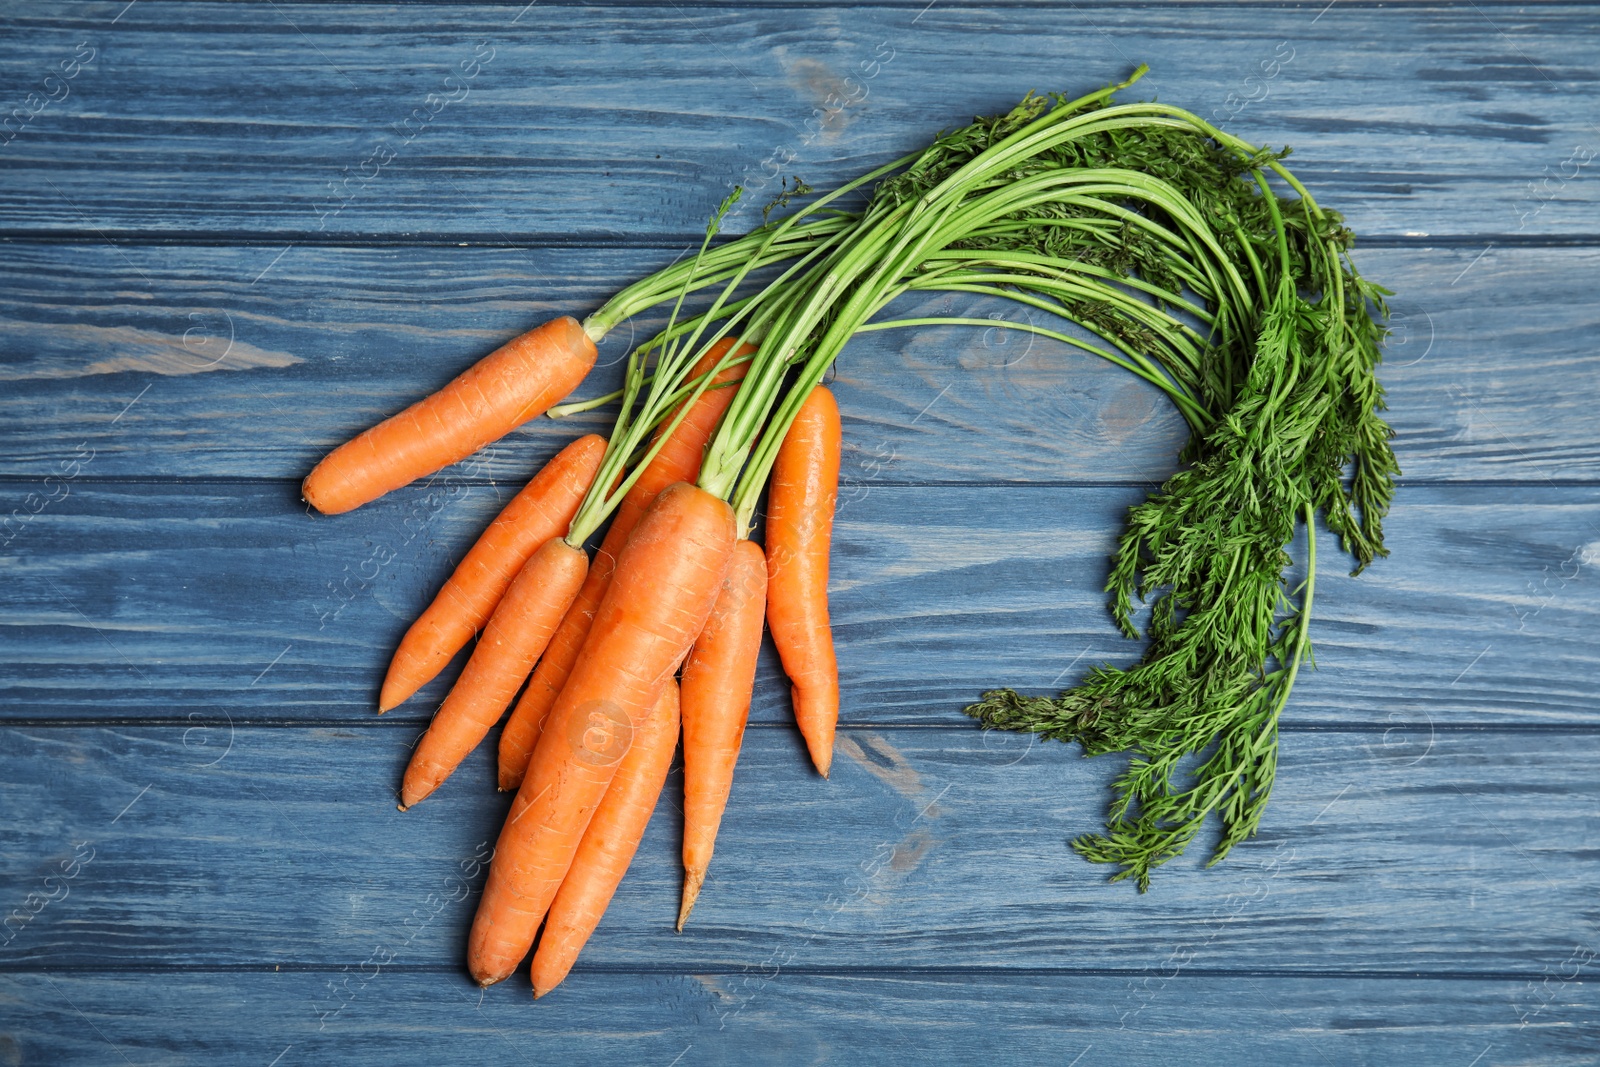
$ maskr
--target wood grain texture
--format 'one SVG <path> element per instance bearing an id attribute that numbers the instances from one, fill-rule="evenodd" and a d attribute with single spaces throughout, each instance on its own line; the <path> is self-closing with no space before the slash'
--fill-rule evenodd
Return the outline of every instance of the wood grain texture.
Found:
<path id="1" fill-rule="evenodd" d="M 481 1000 L 465 978 L 354 968 L 341 973 L 0 974 L 0 1000 L 11 1010 L 0 1028 L 0 1053 L 70 1065 L 128 1061 L 142 1064 L 247 1063 L 379 1065 L 419 1061 L 425 1049 L 462 1063 L 589 1063 L 746 1065 L 768 1063 L 1068 1065 L 1171 1063 L 1279 1067 L 1288 1064 L 1462 1066 L 1470 1062 L 1585 1067 L 1593 1062 L 1595 983 L 1531 980 L 1318 979 L 1198 975 L 1093 977 L 1004 973 L 849 975 L 753 972 L 738 975 L 573 973 L 558 993 L 533 1004 L 525 989 L 496 988 Z M 161 1017 L 127 1010 L 130 1003 L 160 1004 Z M 1545 1009 L 1524 1027 L 1519 1018 L 1536 1003 Z"/>
<path id="2" fill-rule="evenodd" d="M 267 483 L 81 484 L 17 529 L 0 588 L 6 675 L 0 679 L 0 718 L 161 718 L 368 722 L 392 648 L 511 490 L 441 481 L 335 519 L 305 515 L 292 486 Z M 1482 487 L 1407 487 L 1388 523 L 1392 555 L 1357 579 L 1325 536 L 1312 635 L 1320 670 L 1301 675 L 1289 713 L 1289 723 L 1594 723 L 1597 709 L 1595 627 L 1600 624 L 1600 489 L 1577 487 Z M 875 486 L 844 503 L 836 525 L 831 591 L 846 722 L 968 723 L 959 710 L 985 689 L 1004 684 L 1043 693 L 1070 685 L 1098 662 L 1132 662 L 1138 647 L 1115 634 L 1099 589 L 1126 508 L 1143 497 L 1141 488 Z M 787 688 L 768 649 L 751 712 L 756 721 L 788 722 Z M 391 716 L 421 724 L 442 699 L 454 666 Z"/>
<path id="3" fill-rule="evenodd" d="M 1597 858 L 1600 504 L 1597 206 L 1594 3 L 868 3 L 242 4 L 117 0 L 11 8 L 0 23 L 0 633 L 0 1063 L 784 1063 L 1576 1065 L 1594 1062 Z M 391 647 L 484 522 L 547 455 L 603 418 L 529 426 L 478 460 L 339 520 L 307 516 L 294 487 L 319 455 L 551 314 L 589 311 L 611 290 L 675 258 L 731 183 L 750 187 L 728 229 L 748 228 L 782 173 L 826 187 L 1032 89 L 1090 90 L 1146 59 L 1156 68 L 1134 96 L 1180 103 L 1263 143 L 1295 145 L 1294 169 L 1362 235 L 1358 265 L 1397 293 L 1385 380 L 1406 478 L 1389 529 L 1394 555 L 1357 580 L 1324 542 L 1313 633 L 1320 670 L 1303 676 L 1285 718 L 1279 781 L 1261 836 L 1209 871 L 1200 848 L 1161 871 L 1144 897 L 1070 854 L 1068 839 L 1098 826 L 1120 761 L 974 728 L 959 709 L 996 682 L 1044 693 L 1137 649 L 1114 635 L 1097 592 L 1123 511 L 1172 468 L 1182 429 L 1160 398 L 1116 370 L 1005 331 L 936 330 L 858 337 L 837 369 L 847 448 L 833 580 L 846 709 L 832 781 L 809 772 L 770 649 L 710 882 L 686 933 L 673 934 L 681 827 L 671 783 L 620 894 L 566 986 L 533 1006 L 524 973 L 480 997 L 460 968 L 466 925 L 506 800 L 492 792 L 492 743 L 412 813 L 392 806 L 409 747 L 456 669 L 384 721 L 371 708 Z M 928 301 L 904 309 L 983 315 L 1010 305 Z"/>
<path id="4" fill-rule="evenodd" d="M 10 19 L 0 76 L 20 102 L 83 43 L 93 51 L 60 101 L 43 107 L 3 149 L 9 194 L 0 206 L 0 229 L 81 234 L 217 232 L 298 235 L 692 234 L 734 180 L 753 185 L 796 171 L 823 188 L 920 145 L 937 130 L 1010 106 L 1028 89 L 1088 92 L 1147 60 L 1157 68 L 1139 92 L 1186 106 L 1260 143 L 1296 145 L 1298 173 L 1365 234 L 1593 234 L 1598 183 L 1561 172 L 1576 147 L 1593 145 L 1590 33 L 1597 9 L 1584 5 L 1482 10 L 1471 5 L 1391 8 L 1117 6 L 1048 19 L 1028 7 L 552 7 L 519 19 L 519 6 L 399 7 L 143 3 L 118 18 L 114 7 L 33 8 Z"/>
<path id="5" fill-rule="evenodd" d="M 1 516 L 77 457 L 94 455 L 80 473 L 86 478 L 300 478 L 333 446 L 438 387 L 509 337 L 558 313 L 587 314 L 619 287 L 672 259 L 672 251 L 616 249 L 359 248 L 140 246 L 113 256 L 94 246 L 16 243 L 0 263 L 0 474 L 22 481 L 0 487 Z M 1592 341 L 1600 321 L 1591 293 L 1600 287 L 1600 253 L 1592 249 L 1465 249 L 1436 247 L 1357 250 L 1363 272 L 1397 292 L 1384 378 L 1403 471 L 1410 480 L 1600 480 L 1600 427 L 1590 399 L 1600 392 L 1600 365 Z M 880 482 L 1138 482 L 1164 477 L 1174 466 L 1185 428 L 1163 396 L 1119 369 L 1048 340 L 1012 331 L 954 327 L 862 334 L 844 351 L 833 387 L 845 416 L 845 496 Z M 473 467 L 479 477 L 516 481 L 581 431 L 607 432 L 608 418 L 598 415 L 560 422 L 536 419 Z M 903 299 L 891 314 L 1020 315 L 1029 310 L 1005 301 L 951 298 Z M 623 327 L 602 345 L 601 364 L 581 393 L 595 396 L 617 384 L 629 342 L 649 337 L 647 324 Z"/>
<path id="6" fill-rule="evenodd" d="M 798 968 L 1037 968 L 1055 972 L 1134 971 L 1171 967 L 1216 972 L 1537 975 L 1593 941 L 1592 904 L 1600 878 L 1592 834 L 1600 813 L 1600 785 L 1587 770 L 1600 755 L 1594 732 L 1442 732 L 1426 742 L 1383 731 L 1294 733 L 1284 738 L 1277 788 L 1261 836 L 1209 871 L 1201 848 L 1160 870 L 1144 896 L 1068 851 L 1068 839 L 1099 826 L 1117 759 L 1082 760 L 1073 748 L 969 731 L 892 728 L 843 734 L 831 780 L 819 781 L 788 731 L 749 732 L 706 888 L 683 935 L 673 931 L 681 872 L 681 772 L 674 771 L 634 864 L 580 962 L 584 968 L 737 973 L 778 960 Z M 3 839 L 8 914 L 36 891 L 58 897 L 8 933 L 0 968 L 358 967 L 379 946 L 400 966 L 438 968 L 455 981 L 482 871 L 510 798 L 494 793 L 491 752 L 477 752 L 433 798 L 406 813 L 395 810 L 394 791 L 408 754 L 409 731 L 282 728 L 2 728 L 0 741 L 9 774 L 0 791 L 6 810 L 31 813 Z M 44 882 L 83 841 L 92 851 L 75 878 Z M 526 970 L 497 996 L 526 997 Z"/>

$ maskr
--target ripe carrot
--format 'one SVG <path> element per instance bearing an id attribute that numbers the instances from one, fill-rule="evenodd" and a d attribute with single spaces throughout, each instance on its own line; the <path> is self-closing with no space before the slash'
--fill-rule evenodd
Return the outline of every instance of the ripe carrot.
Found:
<path id="1" fill-rule="evenodd" d="M 839 705 L 838 675 L 827 602 L 830 544 L 840 465 L 841 431 L 838 408 L 828 389 L 818 385 L 802 405 L 779 450 L 771 472 L 766 527 L 769 578 L 767 608 L 768 624 L 785 670 L 790 679 L 796 719 L 816 768 L 825 778 L 829 773 Z"/>
<path id="2" fill-rule="evenodd" d="M 581 324 L 568 315 L 548 321 L 503 345 L 435 393 L 355 437 L 326 456 L 303 481 L 303 498 L 325 515 L 345 512 L 460 460 L 535 417 L 573 390 L 592 367 L 598 351 Z"/>
<path id="3" fill-rule="evenodd" d="M 551 713 L 500 836 L 469 941 L 468 962 L 472 975 L 484 986 L 506 978 L 531 947 L 536 931 L 569 868 L 583 834 L 628 747 L 636 725 L 642 722 L 704 625 L 716 599 L 736 541 L 734 512 L 724 500 L 681 482 L 664 489 L 629 538 L 579 657 Z"/>
<path id="4" fill-rule="evenodd" d="M 609 585 L 618 555 L 637 522 L 663 488 L 676 482 L 692 480 L 698 473 L 705 445 L 734 395 L 733 387 L 705 391 L 619 505 L 592 564 L 584 586 L 553 638 L 502 732 L 499 750 L 499 786 L 503 791 L 518 788 L 543 723 L 563 687 L 585 641 L 595 613 Z M 735 342 L 727 337 L 708 350 L 691 373 L 696 376 L 710 370 Z M 712 384 L 743 379 L 748 364 L 736 364 L 719 373 Z M 736 355 L 754 351 L 753 346 L 743 345 Z"/>
<path id="5" fill-rule="evenodd" d="M 761 639 L 767 595 L 767 562 L 760 546 L 745 539 L 738 543 L 717 601 L 683 668 L 682 679 L 683 765 L 684 779 L 684 836 L 682 852 L 685 876 L 677 928 L 681 932 L 704 882 L 721 819 L 727 803 L 749 711 Z"/>
<path id="6" fill-rule="evenodd" d="M 519 573 L 496 608 L 468 662 L 415 751 L 403 778 L 401 807 L 403 811 L 431 794 L 477 745 L 510 704 L 581 585 L 588 570 L 588 555 L 555 536 L 536 551 Z"/>
<path id="7" fill-rule="evenodd" d="M 636 727 L 630 747 L 585 832 L 572 863 L 554 899 L 531 964 L 532 982 L 536 999 L 551 991 L 565 978 L 604 914 L 638 847 L 667 778 L 679 734 L 679 686 L 669 679 L 648 718 Z"/>
<path id="8" fill-rule="evenodd" d="M 537 548 L 566 530 L 596 473 L 607 443 L 602 437 L 590 433 L 566 446 L 508 503 L 458 565 L 431 604 L 405 633 L 389 667 L 379 697 L 379 713 L 399 705 L 435 676 L 486 622 L 513 579 Z"/>

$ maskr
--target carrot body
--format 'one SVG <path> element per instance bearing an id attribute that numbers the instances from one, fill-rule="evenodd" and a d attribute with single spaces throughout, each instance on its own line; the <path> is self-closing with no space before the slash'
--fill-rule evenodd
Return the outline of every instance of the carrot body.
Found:
<path id="1" fill-rule="evenodd" d="M 580 588 L 588 569 L 588 555 L 555 536 L 536 551 L 513 581 L 491 617 L 469 661 L 417 747 L 403 778 L 401 808 L 407 808 L 430 795 L 477 745 L 506 710 Z"/>
<path id="2" fill-rule="evenodd" d="M 607 443 L 601 436 L 589 434 L 567 445 L 508 503 L 458 565 L 431 604 L 406 632 L 391 662 L 380 693 L 379 713 L 399 705 L 432 679 L 488 620 L 507 588 L 537 548 L 565 532 L 595 476 Z"/>
<path id="3" fill-rule="evenodd" d="M 827 388 L 819 386 L 807 397 L 780 448 L 770 476 L 766 531 L 769 578 L 767 609 L 768 626 L 791 684 L 795 716 L 816 768 L 825 778 L 829 773 L 839 705 L 838 674 L 829 618 L 827 591 L 832 526 L 840 468 L 841 430 L 837 405 Z"/>
<path id="4" fill-rule="evenodd" d="M 736 541 L 735 518 L 730 505 L 696 487 L 679 482 L 661 493 L 623 548 L 613 580 L 594 618 L 589 636 L 542 732 L 501 834 L 469 940 L 468 962 L 472 975 L 484 986 L 505 979 L 529 950 L 536 931 L 567 872 L 583 834 L 628 747 L 633 729 L 642 722 L 704 625 L 716 599 Z"/>
<path id="5" fill-rule="evenodd" d="M 431 395 L 335 449 L 318 464 L 303 482 L 303 497 L 325 515 L 345 512 L 460 460 L 536 416 L 574 390 L 597 359 L 595 346 L 576 319 L 565 316 L 552 320 L 508 342 Z"/>
<path id="6" fill-rule="evenodd" d="M 502 791 L 518 788 L 544 721 L 562 689 L 586 639 L 596 611 L 611 580 L 618 555 L 642 515 L 666 485 L 694 479 L 700 468 L 705 446 L 735 394 L 732 387 L 704 391 L 648 467 L 641 474 L 615 512 L 605 538 L 596 553 L 586 583 L 550 643 L 524 693 L 502 731 L 499 750 L 499 780 Z M 710 369 L 735 342 L 725 339 L 712 347 L 698 362 L 693 373 L 698 375 Z M 713 382 L 742 380 L 748 364 L 738 364 L 723 370 Z M 736 355 L 755 350 L 745 344 Z"/>
<path id="7" fill-rule="evenodd" d="M 760 546 L 747 540 L 737 544 L 719 597 L 685 664 L 682 676 L 682 707 L 684 799 L 684 836 L 682 852 L 685 876 L 677 929 L 682 930 L 703 884 L 729 794 L 749 712 L 767 597 L 767 562 Z"/>
<path id="8" fill-rule="evenodd" d="M 570 867 L 554 899 L 531 964 L 534 998 L 541 997 L 563 981 L 603 916 L 638 847 L 667 778 L 679 734 L 679 687 L 669 679 L 650 715 L 635 729 L 632 743 L 587 828 Z"/>

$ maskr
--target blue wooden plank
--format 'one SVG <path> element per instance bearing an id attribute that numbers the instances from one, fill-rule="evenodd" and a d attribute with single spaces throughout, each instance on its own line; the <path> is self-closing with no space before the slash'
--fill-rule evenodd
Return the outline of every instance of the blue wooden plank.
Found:
<path id="1" fill-rule="evenodd" d="M 1158 970 L 1173 963 L 1212 973 L 1536 976 L 1588 943 L 1600 873 L 1593 831 L 1600 817 L 1600 737 L 1592 731 L 1391 731 L 1381 724 L 1368 730 L 1286 734 L 1275 793 L 1260 836 L 1208 870 L 1201 846 L 1161 870 L 1144 896 L 1068 851 L 1068 839 L 1099 826 L 1119 760 L 1082 760 L 1073 747 L 960 729 L 886 729 L 843 733 L 831 780 L 818 779 L 789 730 L 749 731 L 706 888 L 684 933 L 673 932 L 680 881 L 679 775 L 673 774 L 632 868 L 580 962 L 592 969 L 736 974 L 779 958 L 800 969 L 1029 968 L 1051 973 Z M 0 970 L 359 967 L 376 946 L 389 945 L 396 966 L 434 968 L 443 997 L 458 975 L 478 884 L 509 799 L 494 792 L 490 754 L 476 754 L 434 798 L 402 814 L 393 802 L 411 731 L 185 726 L 0 728 L 4 913 Z M 527 971 L 490 995 L 523 1001 Z"/>
<path id="2" fill-rule="evenodd" d="M 0 209 L 4 229 L 69 233 L 244 231 L 311 237 L 329 234 L 602 234 L 620 238 L 696 232 L 727 186 L 742 177 L 757 189 L 740 217 L 753 218 L 776 174 L 800 172 L 814 184 L 835 182 L 911 149 L 938 130 L 1009 106 L 1028 89 L 1083 91 L 1119 78 L 1142 59 L 1157 66 L 1141 92 L 1187 106 L 1263 143 L 1296 145 L 1300 172 L 1363 233 L 1592 235 L 1597 183 L 1579 179 L 1592 169 L 1592 5 L 1532 7 L 1495 19 L 1473 5 L 1392 9 L 1122 6 L 1045 20 L 1033 8 L 956 6 L 542 7 L 536 20 L 514 6 L 417 8 L 145 3 L 119 15 L 113 6 L 35 9 L 13 16 L 0 56 L 0 80 L 30 118 L 3 148 L 9 194 Z"/>
<path id="3" fill-rule="evenodd" d="M 0 707 L 0 811 L 0 1064 L 15 1062 L 813 1062 L 1580 1063 L 1592 1062 L 1596 791 L 1593 563 L 1600 559 L 1594 440 L 1592 106 L 1594 5 L 1251 6 L 1133 4 L 1049 14 L 1031 6 L 546 6 L 115 3 L 8 13 L 0 69 L 13 105 L 90 50 L 67 92 L 1 135 L 0 238 L 11 237 L 0 275 Z M 443 688 L 381 725 L 369 703 L 391 644 L 507 489 L 579 426 L 525 431 L 486 464 L 339 521 L 302 516 L 292 483 L 327 444 L 415 398 L 517 329 L 669 259 L 734 177 L 798 171 L 817 183 L 848 175 L 1029 87 L 1088 87 L 1155 55 L 1148 91 L 1200 110 L 1238 108 L 1233 130 L 1298 147 L 1297 169 L 1380 244 L 1360 250 L 1364 270 L 1402 291 L 1388 381 L 1410 477 L 1469 484 L 1405 488 L 1391 529 L 1396 556 L 1355 582 L 1324 568 L 1316 633 L 1321 669 L 1298 688 L 1265 835 L 1210 872 L 1186 856 L 1142 898 L 1067 853 L 1066 838 L 1097 825 L 1115 763 L 970 728 L 958 707 L 991 681 L 1046 689 L 1132 647 L 1112 636 L 1095 592 L 1121 509 L 1169 467 L 1179 428 L 1160 404 L 1113 372 L 967 333 L 872 339 L 840 368 L 852 444 L 835 576 L 847 703 L 835 780 L 819 783 L 806 768 L 770 658 L 711 883 L 686 934 L 670 933 L 679 830 L 669 793 L 620 896 L 567 988 L 534 1007 L 522 976 L 479 999 L 458 968 L 474 880 L 451 881 L 494 835 L 502 809 L 484 750 L 429 804 L 403 816 L 390 803 L 409 741 Z M 819 112 L 853 71 L 867 99 Z"/>
<path id="4" fill-rule="evenodd" d="M 92 453 L 83 477 L 300 477 L 334 444 L 416 400 L 513 334 L 556 313 L 587 314 L 615 289 L 671 259 L 673 252 L 621 249 L 398 249 L 142 246 L 111 257 L 93 246 L 10 244 L 0 278 L 0 474 L 25 481 L 0 488 L 0 517 L 18 507 L 43 478 Z M 1600 251 L 1578 248 L 1482 250 L 1437 247 L 1357 250 L 1361 269 L 1397 292 L 1385 380 L 1402 468 L 1413 480 L 1600 479 L 1600 430 L 1589 399 L 1600 391 L 1600 363 L 1592 342 L 1600 317 L 1590 296 L 1600 285 Z M 834 386 L 845 416 L 845 481 L 863 489 L 874 483 L 1141 481 L 1165 476 L 1183 439 L 1183 427 L 1162 396 L 1124 372 L 1055 342 L 1010 331 L 951 328 L 861 335 L 844 351 Z M 606 417 L 534 421 L 486 459 L 481 476 L 514 481 L 578 432 L 608 429 Z M 1012 303 L 951 298 L 897 303 L 899 311 L 1014 316 L 1027 311 Z M 629 325 L 608 339 L 585 396 L 613 387 L 630 339 L 646 337 Z"/>
<path id="5" fill-rule="evenodd" d="M 396 642 L 506 496 L 506 488 L 441 481 L 343 517 L 311 517 L 294 501 L 294 487 L 269 483 L 71 484 L 70 494 L 15 527 L 0 589 L 7 669 L 0 681 L 0 718 L 215 718 L 368 722 L 384 668 Z M 1593 639 L 1600 605 L 1593 569 L 1600 556 L 1600 491 L 1592 487 L 1417 487 L 1404 489 L 1388 526 L 1393 555 L 1354 580 L 1325 539 L 1313 634 L 1320 670 L 1303 674 L 1289 712 L 1290 723 L 1594 723 L 1600 662 Z M 1138 487 L 870 487 L 845 502 L 836 526 L 831 592 L 847 722 L 966 722 L 959 709 L 998 683 L 1045 692 L 1069 684 L 1100 661 L 1129 662 L 1138 650 L 1112 628 L 1100 593 L 1108 555 Z M 759 679 L 753 716 L 759 721 L 788 721 L 787 688 L 769 657 Z M 423 722 L 447 690 L 449 671 L 393 716 Z"/>
<path id="6" fill-rule="evenodd" d="M 212 1063 L 381 1065 L 427 1063 L 728 1065 L 825 1063 L 1034 1065 L 1225 1064 L 1249 1067 L 1404 1064 L 1431 1067 L 1518 1063 L 1557 1067 L 1588 1067 L 1593 1061 L 1596 985 L 1557 976 L 1486 981 L 1284 979 L 1190 974 L 1097 977 L 990 974 L 858 976 L 758 971 L 732 976 L 575 974 L 559 992 L 534 1004 L 523 990 L 480 997 L 465 981 L 372 968 L 333 974 L 264 973 L 0 975 L 0 996 L 12 1010 L 0 1029 L 0 1054 L 16 1052 L 15 1062 L 96 1065 L 127 1061 L 142 1064 Z M 1543 1008 L 1524 1028 L 1519 1019 L 1535 1005 Z"/>

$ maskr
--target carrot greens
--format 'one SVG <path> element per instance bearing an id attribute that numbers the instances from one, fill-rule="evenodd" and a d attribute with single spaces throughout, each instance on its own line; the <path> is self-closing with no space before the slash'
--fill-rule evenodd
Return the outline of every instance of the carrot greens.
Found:
<path id="1" fill-rule="evenodd" d="M 1279 722 L 1310 649 L 1320 523 L 1363 568 L 1384 554 L 1383 525 L 1398 472 L 1378 378 L 1386 291 L 1362 279 L 1348 257 L 1354 238 L 1338 214 L 1321 208 L 1275 152 L 1245 142 L 1172 105 L 1112 100 L 1146 72 L 1141 66 L 1126 81 L 1075 99 L 1030 94 L 1006 114 L 979 119 L 823 195 L 787 178 L 751 233 L 717 239 L 740 188 L 719 205 L 694 253 L 621 290 L 584 322 L 562 315 L 506 344 L 436 393 L 329 454 L 304 482 L 305 499 L 329 515 L 352 509 L 469 453 L 543 411 L 557 418 L 617 403 L 613 431 L 571 444 L 504 509 L 400 644 L 379 697 L 381 711 L 413 695 L 481 628 L 479 643 L 406 769 L 401 809 L 431 794 L 522 691 L 499 739 L 499 786 L 519 790 L 497 843 L 468 946 L 469 969 L 484 986 L 507 977 L 545 929 L 531 972 L 538 997 L 565 977 L 624 874 L 666 778 L 681 720 L 685 744 L 685 879 L 679 929 L 704 883 L 748 711 L 764 619 L 791 683 L 796 718 L 817 771 L 828 775 L 841 697 L 826 589 L 842 435 L 838 405 L 821 381 L 858 332 L 945 325 L 1011 328 L 1051 339 L 1122 368 L 1168 397 L 1191 431 L 1175 475 L 1130 510 L 1105 583 L 1114 622 L 1145 647 L 1136 664 L 1096 666 L 1080 684 L 1051 697 L 995 688 L 965 710 L 985 728 L 1025 731 L 1081 745 L 1086 755 L 1127 753 L 1103 829 L 1072 842 L 1080 854 L 1147 889 L 1154 870 L 1185 850 L 1214 815 L 1222 826 L 1211 864 L 1257 832 L 1275 782 Z M 610 330 L 656 308 L 666 323 L 630 352 L 617 392 L 551 407 L 585 376 Z M 900 297 L 927 292 L 1011 301 L 1028 321 L 960 314 L 890 316 Z M 766 548 L 749 541 L 757 503 L 767 493 Z M 592 561 L 584 545 L 610 520 Z"/>
<path id="2" fill-rule="evenodd" d="M 1082 744 L 1087 755 L 1130 752 L 1103 831 L 1076 839 L 1076 851 L 1147 887 L 1152 870 L 1183 851 L 1213 812 L 1224 826 L 1212 863 L 1257 830 L 1274 781 L 1278 719 L 1307 657 L 1318 516 L 1362 568 L 1384 553 L 1382 527 L 1397 472 L 1378 378 L 1386 291 L 1361 279 L 1347 256 L 1354 239 L 1338 215 L 1317 205 L 1276 153 L 1247 143 L 1176 107 L 1157 103 L 1115 104 L 1111 97 L 1144 74 L 1143 66 L 1127 81 L 1080 98 L 1028 96 L 1010 112 L 939 135 L 925 151 L 902 158 L 728 242 L 628 287 L 585 324 L 596 334 L 649 307 L 675 302 L 667 328 L 640 348 L 659 352 L 643 416 L 706 388 L 710 373 L 687 385 L 683 374 L 707 339 L 736 335 L 759 347 L 706 452 L 699 486 L 733 504 L 740 530 L 747 531 L 780 446 L 799 410 L 850 338 L 860 331 L 941 324 L 1000 325 L 1050 337 L 1116 364 L 1165 392 L 1192 430 L 1177 473 L 1130 513 L 1107 580 L 1111 614 L 1126 636 L 1148 640 L 1142 660 L 1130 667 L 1100 666 L 1079 685 L 1055 697 L 1027 697 L 999 688 L 966 710 L 986 727 L 1029 731 Z M 1056 317 L 1053 325 L 946 315 L 876 319 L 908 291 L 998 296 Z M 646 423 L 627 420 L 645 380 L 639 361 L 631 361 L 614 456 L 636 458 Z M 686 294 L 720 286 L 709 307 L 678 320 Z M 1306 529 L 1305 578 L 1293 584 L 1289 546 Z M 1146 626 L 1135 623 L 1135 598 L 1152 602 Z M 619 457 L 594 483 L 601 494 L 622 461 Z M 752 289 L 751 271 L 782 270 Z"/>

